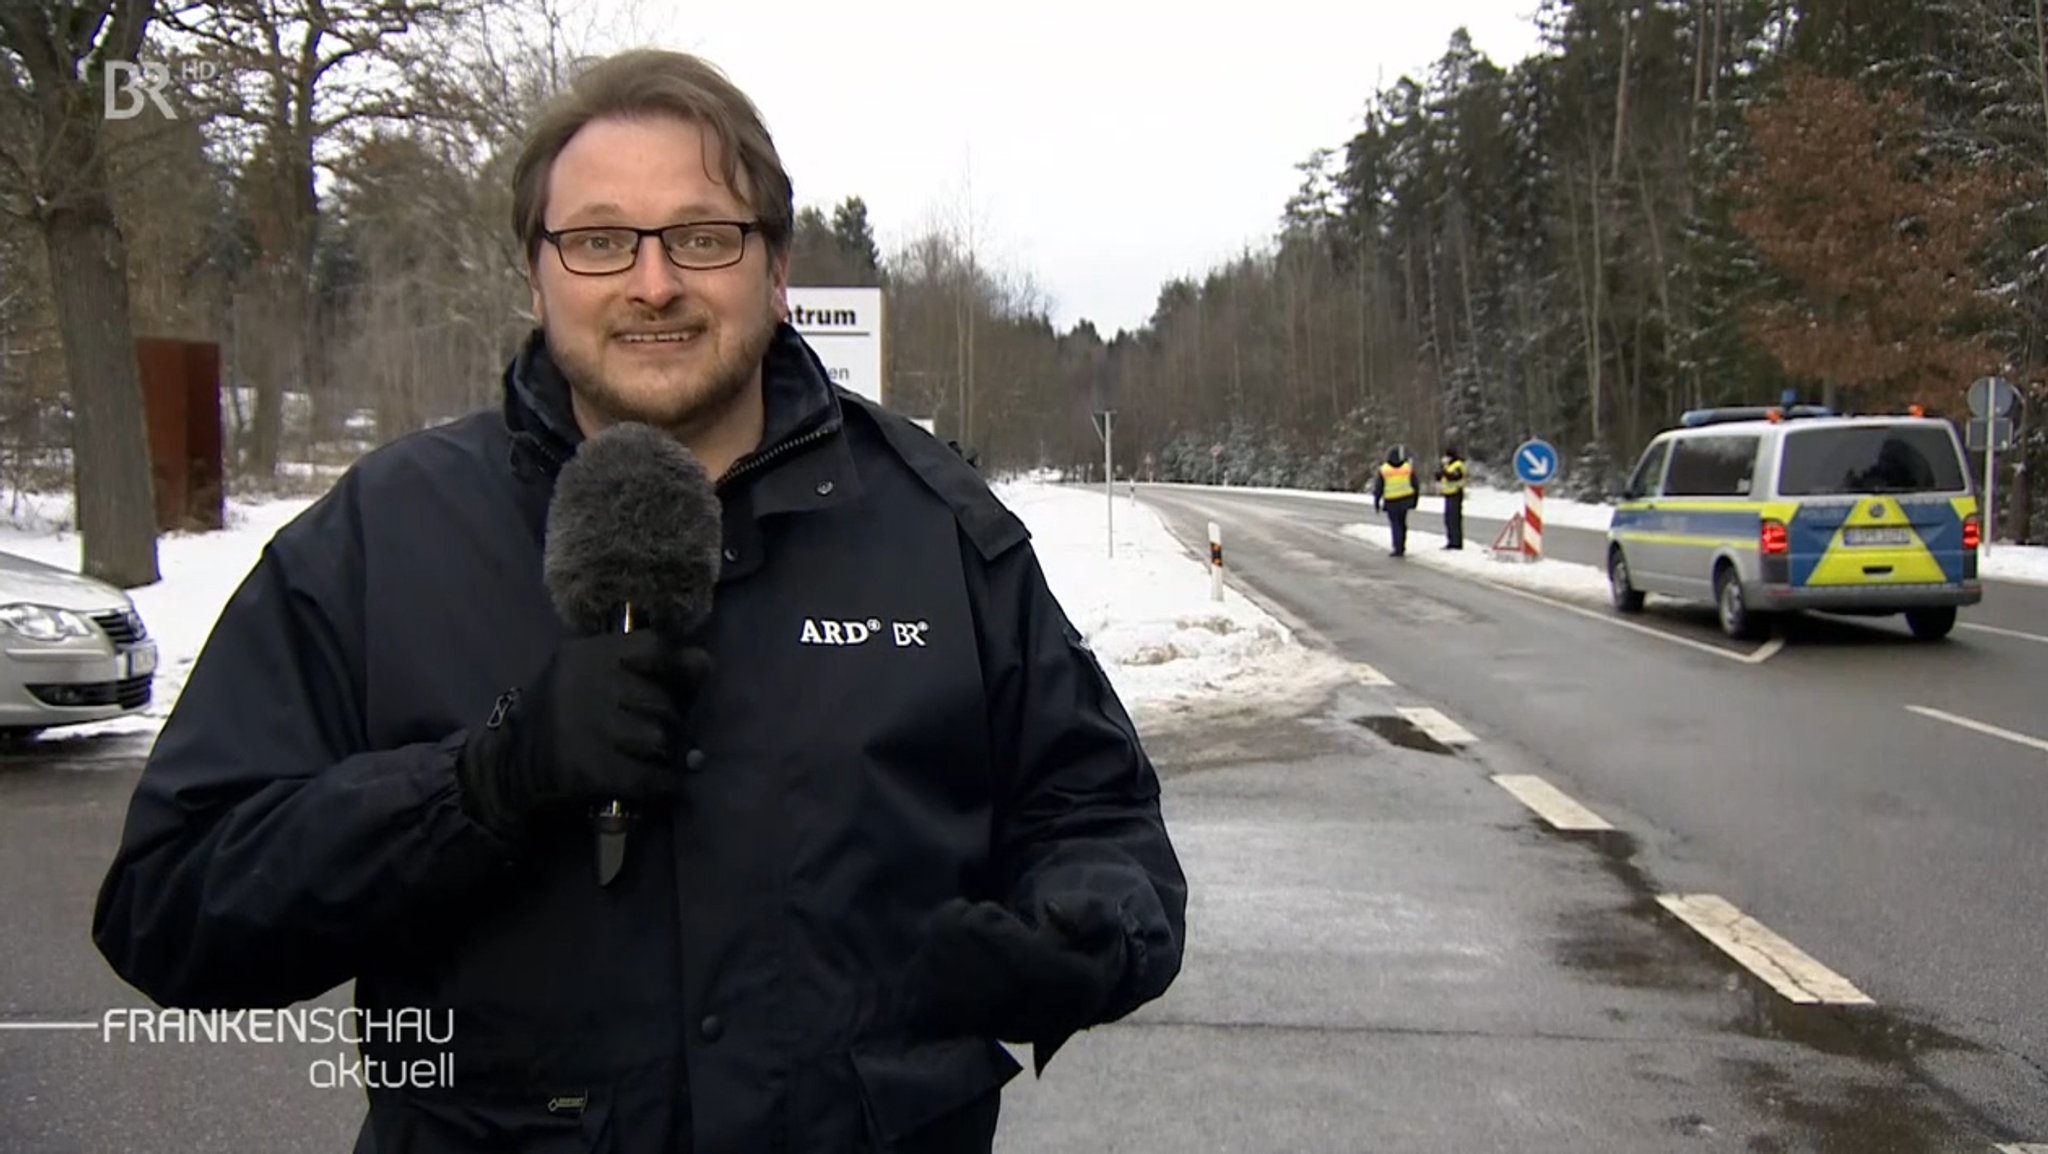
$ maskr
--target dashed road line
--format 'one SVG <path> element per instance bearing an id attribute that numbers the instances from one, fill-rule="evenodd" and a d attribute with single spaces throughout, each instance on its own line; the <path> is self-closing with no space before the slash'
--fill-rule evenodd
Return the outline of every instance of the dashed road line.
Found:
<path id="1" fill-rule="evenodd" d="M 2048 753 L 2048 740 L 2032 736 L 1930 707 L 1909 704 L 1903 707 L 1911 712 Z"/>
<path id="2" fill-rule="evenodd" d="M 1398 712 L 1419 730 L 1443 745 L 1452 746 L 1475 744 L 1478 740 L 1476 736 L 1435 708 L 1423 707 L 1399 707 Z"/>
<path id="3" fill-rule="evenodd" d="M 1391 687 L 1394 683 L 1374 667 L 1363 663 L 1353 663 L 1353 678 L 1360 684 L 1369 686 L 1384 687 Z"/>
<path id="4" fill-rule="evenodd" d="M 1518 799 L 1555 828 L 1562 831 L 1605 831 L 1614 829 L 1612 825 L 1537 775 L 1495 775 L 1492 780 Z"/>
<path id="5" fill-rule="evenodd" d="M 1789 1000 L 1800 1004 L 1875 1005 L 1874 1000 L 1843 978 L 1715 894 L 1659 895 L 1658 903 Z"/>
<path id="6" fill-rule="evenodd" d="M 2015 1143 L 2011 1144 L 2001 1144 L 1995 1148 L 2002 1154 L 2048 1154 L 2048 1143 Z"/>

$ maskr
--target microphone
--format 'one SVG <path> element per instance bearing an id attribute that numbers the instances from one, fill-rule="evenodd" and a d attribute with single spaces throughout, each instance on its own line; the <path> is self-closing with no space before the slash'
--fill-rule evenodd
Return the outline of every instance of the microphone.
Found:
<path id="1" fill-rule="evenodd" d="M 556 611 L 570 628 L 585 636 L 653 627 L 679 635 L 693 630 L 709 616 L 719 569 L 723 510 L 706 469 L 690 451 L 668 435 L 642 422 L 614 424 L 584 441 L 560 471 L 548 508 L 543 555 L 543 580 Z M 611 800 L 594 811 L 599 885 L 608 885 L 623 865 L 626 830 L 632 816 L 619 800 Z"/>

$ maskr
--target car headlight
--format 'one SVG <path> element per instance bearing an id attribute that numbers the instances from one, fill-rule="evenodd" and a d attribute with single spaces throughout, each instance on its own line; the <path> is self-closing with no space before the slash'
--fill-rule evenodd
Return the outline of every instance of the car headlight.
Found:
<path id="1" fill-rule="evenodd" d="M 28 639 L 44 642 L 57 642 L 70 638 L 88 638 L 94 635 L 94 628 L 87 617 L 71 611 L 32 604 L 17 603 L 0 606 L 0 625 Z"/>

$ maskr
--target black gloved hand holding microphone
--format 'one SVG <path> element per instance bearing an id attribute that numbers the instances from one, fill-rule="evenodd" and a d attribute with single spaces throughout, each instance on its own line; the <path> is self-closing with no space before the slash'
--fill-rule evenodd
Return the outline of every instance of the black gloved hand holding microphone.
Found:
<path id="1" fill-rule="evenodd" d="M 548 515 L 543 576 L 556 610 L 576 635 L 562 645 L 532 682 L 501 697 L 487 722 L 472 735 L 458 765 L 465 807 L 474 819 L 508 840 L 521 840 L 544 815 L 580 806 L 593 807 L 600 884 L 609 883 L 621 867 L 631 810 L 673 798 L 681 790 L 682 724 L 712 667 L 708 654 L 679 641 L 707 618 L 719 569 L 722 511 L 710 479 L 697 459 L 672 438 L 645 424 L 623 422 L 587 440 L 559 474 Z"/>

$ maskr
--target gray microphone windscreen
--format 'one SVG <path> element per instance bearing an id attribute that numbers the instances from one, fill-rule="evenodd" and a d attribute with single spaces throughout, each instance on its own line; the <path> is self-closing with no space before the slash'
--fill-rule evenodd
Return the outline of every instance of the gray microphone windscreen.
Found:
<path id="1" fill-rule="evenodd" d="M 622 608 L 631 606 L 634 627 L 688 633 L 708 617 L 718 573 L 722 539 L 722 508 L 706 469 L 688 449 L 650 425 L 630 422 L 613 425 L 583 442 L 558 477 L 549 508 L 544 549 L 544 582 L 558 614 L 574 631 L 587 635 L 617 630 Z"/>

